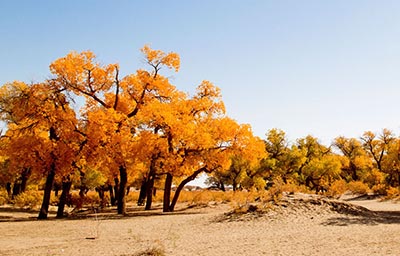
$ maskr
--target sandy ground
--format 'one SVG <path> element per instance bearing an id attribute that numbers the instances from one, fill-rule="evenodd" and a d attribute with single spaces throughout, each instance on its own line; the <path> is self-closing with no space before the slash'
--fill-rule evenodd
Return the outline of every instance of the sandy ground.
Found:
<path id="1" fill-rule="evenodd" d="M 400 204 L 393 202 L 381 202 L 377 199 L 361 198 L 342 198 L 344 205 L 331 204 L 327 201 L 321 201 L 317 198 L 310 201 L 301 199 L 297 198 L 290 198 L 278 206 L 274 206 L 267 211 L 242 214 L 225 214 L 232 210 L 228 204 L 211 205 L 205 208 L 184 209 L 171 214 L 162 214 L 160 208 L 147 213 L 131 207 L 129 216 L 124 217 L 111 213 L 83 219 L 58 220 L 51 218 L 46 221 L 35 221 L 36 213 L 22 212 L 15 212 L 8 208 L 0 208 L 0 255 L 137 255 L 151 248 L 156 248 L 165 252 L 165 255 L 400 255 Z M 352 205 L 358 205 L 369 207 L 370 211 Z"/>

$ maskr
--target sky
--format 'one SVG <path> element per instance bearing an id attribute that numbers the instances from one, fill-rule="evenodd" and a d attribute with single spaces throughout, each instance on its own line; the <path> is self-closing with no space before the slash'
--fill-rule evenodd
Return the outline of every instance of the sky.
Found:
<path id="1" fill-rule="evenodd" d="M 72 51 L 92 50 L 103 64 L 119 63 L 123 74 L 134 73 L 138 68 L 146 68 L 140 50 L 146 43 L 155 49 L 177 52 L 181 57 L 181 70 L 177 73 L 168 73 L 171 82 L 181 90 L 190 93 L 204 80 L 209 80 L 221 89 L 228 115 L 241 123 L 250 123 L 256 136 L 264 138 L 269 129 L 276 128 L 284 130 L 290 141 L 309 135 L 319 138 L 321 142 L 328 145 L 337 136 L 359 137 L 366 131 L 380 132 L 384 128 L 391 129 L 395 134 L 400 135 L 400 29 L 400 1 L 344 0 L 327 1 L 315 0 L 247 0 L 214 0 L 192 1 L 182 0 L 122 1 L 85 0 L 53 1 L 29 0 L 0 1 L 0 85 L 16 80 L 28 82 L 40 82 L 50 77 L 48 64 Z"/>

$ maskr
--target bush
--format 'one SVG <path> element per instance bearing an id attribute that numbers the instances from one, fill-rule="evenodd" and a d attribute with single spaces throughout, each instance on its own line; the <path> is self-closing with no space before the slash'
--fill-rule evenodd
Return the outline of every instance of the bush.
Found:
<path id="1" fill-rule="evenodd" d="M 376 184 L 378 185 L 374 185 L 371 189 L 372 190 L 374 194 L 383 195 L 387 195 L 387 186 L 384 184 Z"/>
<path id="2" fill-rule="evenodd" d="M 83 207 L 84 206 L 92 206 L 90 207 L 99 206 L 101 202 L 101 201 L 97 193 L 93 191 L 89 191 L 84 197 L 80 197 L 79 193 L 76 192 L 72 193 L 71 194 L 71 204 L 76 207 L 75 208 L 79 209 Z"/>
<path id="3" fill-rule="evenodd" d="M 18 207 L 31 209 L 34 208 L 38 207 L 41 205 L 43 196 L 43 192 L 39 191 L 32 190 L 28 190 L 16 196 L 13 201 L 14 205 Z"/>
<path id="4" fill-rule="evenodd" d="M 135 254 L 132 256 L 162 256 L 166 255 L 165 253 L 165 249 L 160 247 L 153 246 L 145 250 Z"/>
<path id="5" fill-rule="evenodd" d="M 308 193 L 311 191 L 304 185 L 298 185 L 294 183 L 287 183 L 282 185 L 282 189 L 280 189 L 284 192 L 293 193 Z"/>
<path id="6" fill-rule="evenodd" d="M 0 205 L 3 205 L 7 203 L 8 201 L 9 203 L 9 198 L 7 193 L 8 192 L 4 190 L 0 190 Z"/>
<path id="7" fill-rule="evenodd" d="M 353 181 L 348 183 L 348 190 L 349 190 L 354 193 L 363 195 L 368 193 L 370 189 L 369 189 L 368 185 L 360 181 Z"/>
<path id="8" fill-rule="evenodd" d="M 386 189 L 386 198 L 388 199 L 392 199 L 398 197 L 400 193 L 399 188 L 390 187 Z"/>
<path id="9" fill-rule="evenodd" d="M 339 197 L 345 193 L 348 189 L 348 184 L 344 181 L 346 180 L 337 180 L 333 182 L 326 193 L 326 196 L 331 197 Z"/>

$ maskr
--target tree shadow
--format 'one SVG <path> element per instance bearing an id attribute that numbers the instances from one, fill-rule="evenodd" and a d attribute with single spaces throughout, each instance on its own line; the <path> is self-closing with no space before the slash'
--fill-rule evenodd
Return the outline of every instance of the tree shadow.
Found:
<path id="1" fill-rule="evenodd" d="M 344 214 L 343 216 L 338 217 L 330 218 L 326 221 L 322 223 L 322 225 L 329 226 L 338 226 L 361 225 L 367 225 L 371 226 L 381 224 L 400 224 L 400 211 L 371 211 L 367 209 L 363 211 L 357 212 Z"/>
<path id="2" fill-rule="evenodd" d="M 157 216 L 180 215 L 190 215 L 201 214 L 201 211 L 196 210 L 195 207 L 189 205 L 181 207 L 172 212 L 162 212 L 162 206 L 155 206 L 150 210 L 146 210 L 142 207 L 127 207 L 127 211 L 126 214 L 117 214 L 117 210 L 116 207 L 109 207 L 101 209 L 88 207 L 69 215 L 62 218 L 55 218 L 56 211 L 49 211 L 50 216 L 45 220 L 39 220 L 42 221 L 67 221 L 88 219 L 99 220 L 112 220 L 125 219 L 137 217 L 152 217 Z M 0 208 L 0 213 L 9 213 L 9 215 L 0 215 L 0 222 L 24 222 L 39 221 L 37 218 L 38 210 L 27 209 L 11 208 Z M 14 216 L 16 213 L 25 213 L 30 215 L 28 216 L 18 217 Z"/>

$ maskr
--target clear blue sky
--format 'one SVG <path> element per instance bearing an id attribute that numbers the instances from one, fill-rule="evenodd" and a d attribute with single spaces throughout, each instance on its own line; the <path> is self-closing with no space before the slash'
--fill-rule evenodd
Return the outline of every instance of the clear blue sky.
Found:
<path id="1" fill-rule="evenodd" d="M 239 122 L 251 124 L 256 135 L 264 138 L 267 131 L 272 128 L 284 129 L 291 141 L 310 134 L 319 138 L 323 143 L 328 144 L 337 136 L 358 137 L 366 130 L 379 131 L 383 128 L 388 128 L 399 134 L 400 126 L 400 1 L 338 0 L 334 1 L 308 0 L 244 1 L 240 0 L 172 1 L 159 0 L 147 1 L 103 1 L 99 0 L 69 1 L 22 1 L 14 0 L 0 2 L 0 84 L 15 80 L 29 81 L 42 81 L 49 76 L 48 65 L 55 59 L 63 56 L 72 50 L 93 50 L 103 63 L 120 63 L 123 73 L 133 73 L 136 69 L 144 66 L 139 49 L 145 44 L 150 44 L 153 48 L 178 52 L 181 57 L 181 71 L 172 77 L 172 82 L 181 90 L 191 93 L 202 80 L 209 80 L 221 88 L 228 113 Z"/>

